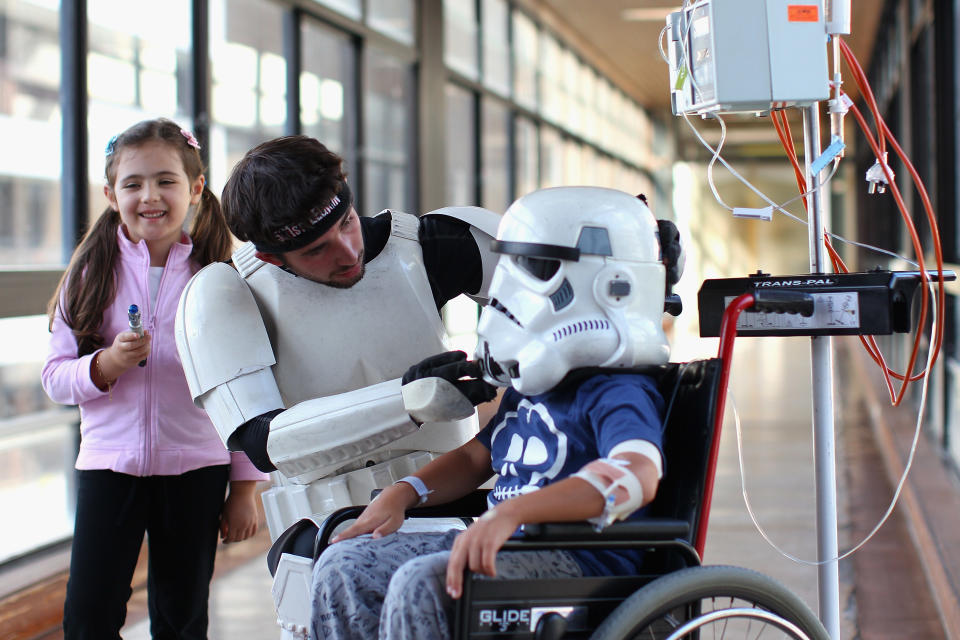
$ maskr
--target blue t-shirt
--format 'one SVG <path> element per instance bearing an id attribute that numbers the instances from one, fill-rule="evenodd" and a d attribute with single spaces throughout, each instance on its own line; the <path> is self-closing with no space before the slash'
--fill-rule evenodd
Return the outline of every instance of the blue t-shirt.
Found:
<path id="1" fill-rule="evenodd" d="M 507 499 L 533 491 L 571 475 L 593 460 L 607 456 L 614 447 L 624 441 L 638 439 L 651 442 L 662 452 L 664 402 L 653 379 L 647 375 L 628 373 L 601 373 L 577 383 L 565 384 L 543 394 L 527 397 L 510 388 L 505 392 L 496 415 L 478 434 L 477 439 L 490 450 L 492 468 L 499 476 L 487 499 L 491 507 Z M 572 550 L 585 575 L 612 575 L 636 573 L 639 567 L 640 551 L 590 551 Z M 632 514 L 631 519 L 643 516 L 645 508 Z"/>

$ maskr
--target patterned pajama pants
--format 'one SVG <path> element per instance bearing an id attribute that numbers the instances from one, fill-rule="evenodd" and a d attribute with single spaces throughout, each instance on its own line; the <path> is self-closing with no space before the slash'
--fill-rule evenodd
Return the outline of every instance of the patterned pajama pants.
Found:
<path id="1" fill-rule="evenodd" d="M 450 637 L 454 602 L 446 592 L 446 564 L 458 530 L 442 533 L 395 533 L 376 540 L 366 536 L 339 542 L 328 547 L 315 564 L 313 574 L 313 604 L 311 630 L 313 640 L 373 639 L 390 640 L 442 640 Z M 583 572 L 570 555 L 562 551 L 532 551 L 528 552 L 501 552 L 496 559 L 497 579 L 579 577 Z"/>

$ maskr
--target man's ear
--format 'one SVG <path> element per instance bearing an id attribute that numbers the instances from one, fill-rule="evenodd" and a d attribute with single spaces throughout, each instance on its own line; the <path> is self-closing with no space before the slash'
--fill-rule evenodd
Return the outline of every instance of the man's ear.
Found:
<path id="1" fill-rule="evenodd" d="M 260 252 L 261 251 L 255 251 L 255 256 L 262 261 L 279 267 L 284 266 L 283 260 L 276 254 Z"/>

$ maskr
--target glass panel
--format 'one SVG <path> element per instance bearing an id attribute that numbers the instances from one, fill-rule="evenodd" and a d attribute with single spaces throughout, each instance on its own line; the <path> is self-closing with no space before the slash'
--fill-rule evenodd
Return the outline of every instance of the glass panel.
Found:
<path id="1" fill-rule="evenodd" d="M 562 49 L 556 39 L 544 33 L 540 40 L 541 45 L 540 54 L 541 71 L 540 80 L 540 94 L 542 113 L 544 117 L 557 124 L 561 124 L 564 116 L 563 88 Z"/>
<path id="2" fill-rule="evenodd" d="M 513 18 L 514 82 L 514 96 L 518 103 L 532 110 L 537 107 L 537 81 L 538 47 L 539 32 L 535 24 L 524 14 L 518 11 L 513 11 Z"/>
<path id="3" fill-rule="evenodd" d="M 597 169 L 598 155 L 595 149 L 585 145 L 581 150 L 579 166 L 579 173 L 578 182 L 585 185 L 603 185 L 599 182 Z"/>
<path id="4" fill-rule="evenodd" d="M 0 4 L 0 82 L 3 98 L 0 102 L 0 136 L 5 152 L 0 154 L 0 265 L 62 264 L 60 205 L 59 187 L 61 171 L 61 121 L 58 93 L 60 82 L 60 53 L 56 3 L 43 9 L 33 2 L 12 0 Z"/>
<path id="5" fill-rule="evenodd" d="M 373 28 L 404 43 L 413 45 L 414 41 L 414 23 L 415 9 L 413 0 L 368 0 L 367 17 L 368 24 Z"/>
<path id="6" fill-rule="evenodd" d="M 542 126 L 540 133 L 541 187 L 564 186 L 563 145 L 560 134 L 554 127 Z"/>
<path id="7" fill-rule="evenodd" d="M 4 519 L 3 533 L 0 537 L 0 563 L 50 543 L 72 536 L 74 512 L 72 469 L 76 458 L 78 429 L 74 423 L 76 413 L 49 400 L 39 384 L 40 372 L 49 337 L 46 315 L 0 318 L 0 511 L 11 516 Z"/>
<path id="8" fill-rule="evenodd" d="M 598 133 L 599 143 L 603 148 L 609 151 L 612 149 L 615 143 L 615 134 L 616 128 L 611 116 L 612 102 L 612 88 L 610 84 L 606 79 L 601 77 L 598 82 L 596 102 L 598 113 L 598 121 L 599 129 Z"/>
<path id="9" fill-rule="evenodd" d="M 518 116 L 515 120 L 516 177 L 516 198 L 520 197 L 537 189 L 539 185 L 538 169 L 539 161 L 537 125 L 527 117 Z"/>
<path id="10" fill-rule="evenodd" d="M 579 184 L 583 183 L 581 173 L 582 163 L 581 165 L 582 150 L 581 145 L 572 139 L 565 138 L 563 142 L 563 184 L 568 185 Z"/>
<path id="11" fill-rule="evenodd" d="M 170 118 L 189 129 L 193 126 L 188 114 L 190 95 L 190 0 L 171 0 L 162 11 L 147 21 L 128 10 L 126 0 L 104 0 L 88 4 L 89 52 L 87 65 L 89 98 L 88 117 L 88 150 L 90 217 L 94 219 L 103 212 L 107 204 L 103 195 L 105 148 L 111 138 L 128 127 L 142 120 L 161 116 Z"/>
<path id="12" fill-rule="evenodd" d="M 482 206 L 502 214 L 510 204 L 509 181 L 509 135 L 510 113 L 503 103 L 491 98 L 484 98 L 482 105 L 482 135 L 481 139 L 482 149 Z"/>
<path id="13" fill-rule="evenodd" d="M 446 160 L 447 164 L 446 185 L 446 201 L 448 205 L 476 205 L 475 162 L 476 153 L 474 96 L 471 92 L 456 85 L 448 84 L 446 88 Z"/>
<path id="14" fill-rule="evenodd" d="M 285 68 L 282 45 L 282 7 L 259 0 L 212 0 L 210 6 L 210 44 L 213 87 L 211 103 L 212 119 L 209 148 L 211 187 L 215 193 L 220 193 L 230 170 L 246 151 L 264 141 L 283 134 L 286 113 Z"/>
<path id="15" fill-rule="evenodd" d="M 446 65 L 471 79 L 477 80 L 478 76 L 478 56 L 477 47 L 478 29 L 476 3 L 472 0 L 444 0 L 444 60 Z"/>
<path id="16" fill-rule="evenodd" d="M 510 50 L 508 24 L 508 10 L 505 0 L 483 0 L 482 11 L 483 29 L 482 33 L 483 53 L 483 79 L 486 86 L 504 95 L 509 95 L 510 89 L 510 81 L 509 54 Z"/>
<path id="17" fill-rule="evenodd" d="M 413 109 L 413 73 L 410 65 L 374 48 L 368 48 L 365 56 L 363 73 L 364 113 L 364 146 L 362 150 L 364 175 L 363 199 L 356 210 L 368 214 L 374 214 L 386 208 L 395 208 L 408 211 L 416 211 L 413 184 L 413 137 L 415 115 Z"/>
<path id="18" fill-rule="evenodd" d="M 599 79 L 595 71 L 585 64 L 581 68 L 581 82 L 579 96 L 581 101 L 583 117 L 581 129 L 583 137 L 594 144 L 598 143 L 599 117 L 597 110 L 597 95 Z"/>
<path id="19" fill-rule="evenodd" d="M 579 62 L 574 54 L 570 49 L 564 48 L 561 53 L 560 59 L 561 63 L 560 88 L 560 94 L 559 99 L 561 103 L 562 113 L 566 116 L 562 121 L 568 130 L 579 134 L 582 116 L 580 107 L 579 84 Z"/>
<path id="20" fill-rule="evenodd" d="M 316 138 L 345 159 L 345 168 L 350 177 L 356 173 L 356 150 L 357 110 L 355 97 L 356 67 L 356 51 L 347 35 L 312 21 L 305 21 L 302 28 L 303 68 L 300 78 L 301 116 L 302 133 Z"/>
<path id="21" fill-rule="evenodd" d="M 324 5 L 339 12 L 351 18 L 359 20 L 361 16 L 361 0 L 314 0 L 319 4 Z"/>

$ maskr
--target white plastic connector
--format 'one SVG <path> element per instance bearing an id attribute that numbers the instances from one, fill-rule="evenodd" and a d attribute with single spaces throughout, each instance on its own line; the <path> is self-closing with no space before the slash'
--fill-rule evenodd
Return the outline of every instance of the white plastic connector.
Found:
<path id="1" fill-rule="evenodd" d="M 885 166 L 891 177 L 894 178 L 894 173 L 887 163 L 887 155 L 884 151 L 882 160 L 878 159 L 866 172 L 866 180 L 869 184 L 868 193 L 872 194 L 876 192 L 884 193 L 889 183 L 884 168 Z"/>

